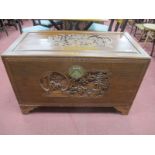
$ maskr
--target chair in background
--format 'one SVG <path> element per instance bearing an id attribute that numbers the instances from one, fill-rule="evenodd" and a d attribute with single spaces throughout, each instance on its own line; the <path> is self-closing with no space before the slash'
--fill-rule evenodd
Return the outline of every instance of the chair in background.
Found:
<path id="1" fill-rule="evenodd" d="M 27 32 L 33 32 L 42 31 L 46 31 L 51 30 L 49 29 L 53 26 L 51 24 L 49 27 L 44 25 L 39 24 L 37 25 L 24 28 L 23 29 L 21 23 L 18 19 L 17 22 L 19 27 L 20 33 Z"/>
<path id="2" fill-rule="evenodd" d="M 50 20 L 54 27 L 58 30 L 62 30 L 63 28 L 63 21 L 61 20 Z"/>
<path id="3" fill-rule="evenodd" d="M 144 24 L 144 27 L 147 31 L 146 38 L 144 44 L 145 47 L 146 43 L 146 42 L 151 41 L 152 43 L 152 48 L 150 56 L 151 55 L 152 57 L 155 45 L 155 24 L 150 23 L 148 24 Z"/>
<path id="4" fill-rule="evenodd" d="M 134 32 L 133 31 L 133 30 L 137 31 L 136 24 L 140 24 L 144 22 L 144 19 L 129 19 L 129 22 L 128 23 L 131 29 L 130 33 Z"/>
<path id="5" fill-rule="evenodd" d="M 5 25 L 10 26 L 11 26 L 15 27 L 16 30 L 18 30 L 18 26 L 17 21 L 16 19 L 6 19 L 5 21 Z M 19 21 L 21 22 L 20 19 Z"/>
<path id="6" fill-rule="evenodd" d="M 152 48 L 150 56 L 151 55 L 152 56 L 154 51 L 155 43 L 155 32 L 150 32 L 150 30 L 147 34 L 144 45 L 144 47 L 146 43 L 149 39 L 152 43 Z"/>
<path id="7" fill-rule="evenodd" d="M 80 31 L 79 30 L 81 31 L 86 30 L 84 31 L 88 30 L 89 27 L 93 24 L 93 20 L 89 19 L 91 20 L 87 19 L 65 19 L 61 20 L 63 21 L 63 30 L 76 30 Z"/>
<path id="8" fill-rule="evenodd" d="M 3 32 L 4 31 L 8 37 L 8 33 L 6 28 L 3 22 L 3 19 L 0 19 L 0 32 Z"/>
<path id="9" fill-rule="evenodd" d="M 144 24 L 149 23 L 154 23 L 155 21 L 155 20 L 149 19 L 135 19 L 132 26 L 130 34 L 131 32 L 132 34 L 133 28 L 134 30 L 135 28 L 134 33 L 135 38 L 137 35 L 140 35 L 140 37 L 139 41 L 145 40 L 147 34 L 147 30 L 144 28 Z M 139 33 L 137 33 L 138 30 Z"/>
<path id="10" fill-rule="evenodd" d="M 104 24 L 98 23 L 94 23 L 87 29 L 90 31 L 99 31 L 104 32 L 111 31 L 113 23 L 114 23 L 114 19 L 111 19 L 110 24 L 109 26 Z"/>
<path id="11" fill-rule="evenodd" d="M 132 29 L 133 30 L 135 26 L 134 36 L 136 37 L 136 35 L 140 35 L 140 37 L 139 41 L 145 40 L 145 39 L 147 32 L 145 29 L 143 24 L 148 23 L 151 21 L 148 19 L 135 19 L 133 24 Z M 137 29 L 138 31 L 141 33 L 137 33 Z M 132 31 L 131 32 L 132 34 Z"/>
<path id="12" fill-rule="evenodd" d="M 114 31 L 118 31 L 120 27 L 120 31 L 123 32 L 124 32 L 128 22 L 128 19 L 116 19 L 116 23 Z"/>
<path id="13" fill-rule="evenodd" d="M 46 27 L 50 27 L 50 29 L 53 25 L 57 30 L 59 30 L 63 29 L 63 22 L 60 20 L 53 20 L 49 19 L 51 20 L 48 20 L 44 19 L 46 20 L 42 19 L 35 20 L 37 19 L 33 20 L 31 21 L 33 21 L 33 25 L 36 26 L 37 25 L 41 25 Z"/>
<path id="14" fill-rule="evenodd" d="M 130 30 L 131 28 L 130 33 L 132 33 L 134 27 L 135 21 L 134 19 L 129 19 L 128 21 L 128 25 L 127 25 L 129 30 L 130 27 Z"/>
<path id="15" fill-rule="evenodd" d="M 52 25 L 52 23 L 48 20 L 44 20 L 36 19 L 32 19 L 33 25 L 33 26 L 40 25 L 47 27 L 51 27 Z"/>
<path id="16" fill-rule="evenodd" d="M 91 31 L 99 31 L 103 32 L 112 31 L 112 28 L 115 20 L 113 19 L 111 19 L 110 22 L 110 24 L 108 25 L 98 23 L 94 23 L 90 26 L 88 30 Z M 122 32 L 125 30 L 128 20 L 127 19 L 123 20 L 116 20 L 116 23 L 114 31 L 118 31 L 119 27 L 121 32 Z"/>

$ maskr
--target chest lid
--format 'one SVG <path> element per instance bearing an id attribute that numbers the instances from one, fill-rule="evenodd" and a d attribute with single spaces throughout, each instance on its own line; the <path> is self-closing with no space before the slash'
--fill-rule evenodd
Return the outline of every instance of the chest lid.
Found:
<path id="1" fill-rule="evenodd" d="M 137 42 L 133 40 L 131 36 L 127 33 L 119 32 L 99 32 L 77 31 L 49 31 L 47 32 L 34 32 L 22 34 L 11 46 L 11 47 L 1 55 L 6 56 L 37 56 L 70 57 L 103 57 L 136 58 L 150 58 L 143 49 L 139 46 Z"/>

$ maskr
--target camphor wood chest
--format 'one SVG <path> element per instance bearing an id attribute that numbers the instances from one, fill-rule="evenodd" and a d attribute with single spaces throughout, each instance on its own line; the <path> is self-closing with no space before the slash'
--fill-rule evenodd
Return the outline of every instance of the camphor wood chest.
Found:
<path id="1" fill-rule="evenodd" d="M 128 33 L 122 33 L 118 32 L 114 33 L 90 32 L 82 31 L 84 32 L 70 31 L 52 31 L 48 32 L 39 32 L 23 34 L 9 49 L 2 54 L 2 58 L 21 109 L 23 113 L 27 113 L 38 107 L 113 107 L 123 114 L 128 114 L 130 108 L 132 104 L 142 80 L 149 63 L 150 58 L 140 46 L 132 39 Z"/>

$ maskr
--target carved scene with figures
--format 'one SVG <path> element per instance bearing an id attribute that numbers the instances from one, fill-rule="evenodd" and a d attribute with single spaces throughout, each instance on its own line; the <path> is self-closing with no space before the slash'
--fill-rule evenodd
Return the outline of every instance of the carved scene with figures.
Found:
<path id="1" fill-rule="evenodd" d="M 45 95 L 50 97 L 54 96 L 61 97 L 68 96 L 81 97 L 96 97 L 103 96 L 105 92 L 109 89 L 109 73 L 106 71 L 96 71 L 92 72 L 87 72 L 86 74 L 79 78 L 75 78 L 68 75 L 66 75 L 56 72 L 48 72 L 42 76 L 40 80 L 40 84 L 41 88 L 45 91 Z M 74 75 L 76 74 L 75 72 Z"/>

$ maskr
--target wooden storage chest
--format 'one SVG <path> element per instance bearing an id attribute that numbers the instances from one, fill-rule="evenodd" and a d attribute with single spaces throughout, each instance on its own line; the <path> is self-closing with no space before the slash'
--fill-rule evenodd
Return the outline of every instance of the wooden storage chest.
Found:
<path id="1" fill-rule="evenodd" d="M 113 107 L 123 114 L 128 114 L 130 108 L 132 104 L 150 61 L 150 57 L 145 52 L 131 37 L 128 33 L 114 32 L 109 32 L 105 33 L 101 32 L 59 31 L 51 31 L 49 32 L 33 32 L 24 34 L 15 41 L 2 55 L 2 59 L 4 63 L 10 80 L 20 106 L 23 113 L 27 113 L 36 108 L 41 106 L 42 107 Z"/>

